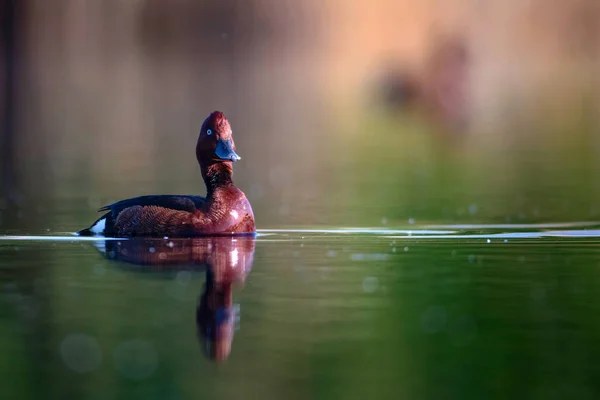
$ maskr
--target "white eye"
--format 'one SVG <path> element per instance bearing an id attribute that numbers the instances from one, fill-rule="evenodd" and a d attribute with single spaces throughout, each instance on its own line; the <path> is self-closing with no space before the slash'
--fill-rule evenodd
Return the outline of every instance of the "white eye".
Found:
<path id="1" fill-rule="evenodd" d="M 212 130 L 210 129 L 207 130 L 207 135 L 211 135 L 212 134 Z"/>

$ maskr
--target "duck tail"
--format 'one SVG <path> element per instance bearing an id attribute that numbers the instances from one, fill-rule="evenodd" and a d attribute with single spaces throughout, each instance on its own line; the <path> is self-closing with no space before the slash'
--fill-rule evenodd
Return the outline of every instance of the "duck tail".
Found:
<path id="1" fill-rule="evenodd" d="M 91 229 L 87 228 L 82 230 L 81 230 L 75 233 L 75 235 L 80 236 L 91 236 L 94 234 L 89 230 Z"/>
<path id="2" fill-rule="evenodd" d="M 88 236 L 103 235 L 105 234 L 107 218 L 111 213 L 107 213 L 94 222 L 90 227 L 77 232 L 76 233 L 77 236 Z"/>

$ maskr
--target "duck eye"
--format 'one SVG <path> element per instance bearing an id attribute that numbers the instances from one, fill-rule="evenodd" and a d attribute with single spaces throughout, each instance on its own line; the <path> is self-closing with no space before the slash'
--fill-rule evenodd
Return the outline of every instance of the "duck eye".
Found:
<path id="1" fill-rule="evenodd" d="M 207 130 L 207 135 L 211 135 L 212 134 L 212 130 L 210 129 Z"/>

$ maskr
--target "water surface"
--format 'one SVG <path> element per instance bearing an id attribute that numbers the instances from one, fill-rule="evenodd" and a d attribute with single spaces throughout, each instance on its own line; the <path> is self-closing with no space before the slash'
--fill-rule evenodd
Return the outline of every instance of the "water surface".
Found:
<path id="1" fill-rule="evenodd" d="M 6 379 L 1 392 L 8 398 L 215 398 L 365 398 L 596 398 L 600 325 L 597 321 L 600 274 L 599 230 L 595 223 L 514 226 L 474 225 L 412 226 L 408 229 L 344 229 L 262 230 L 256 239 L 209 238 L 189 240 L 156 239 L 151 241 L 84 239 L 68 235 L 2 237 L 0 244 L 0 345 L 3 355 L 0 367 Z"/>

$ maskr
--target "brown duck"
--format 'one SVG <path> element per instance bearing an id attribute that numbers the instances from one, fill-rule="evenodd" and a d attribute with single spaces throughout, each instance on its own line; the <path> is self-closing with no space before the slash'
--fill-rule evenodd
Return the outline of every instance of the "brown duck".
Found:
<path id="1" fill-rule="evenodd" d="M 207 190 L 206 197 L 190 195 L 149 195 L 123 200 L 104 207 L 98 211 L 108 211 L 90 227 L 76 233 L 83 236 L 99 235 L 117 237 L 188 237 L 210 235 L 255 234 L 255 223 L 252 208 L 244 193 L 232 183 L 233 163 L 241 159 L 236 153 L 230 124 L 222 112 L 216 111 L 208 116 L 202 125 L 196 147 L 196 155 Z"/>

